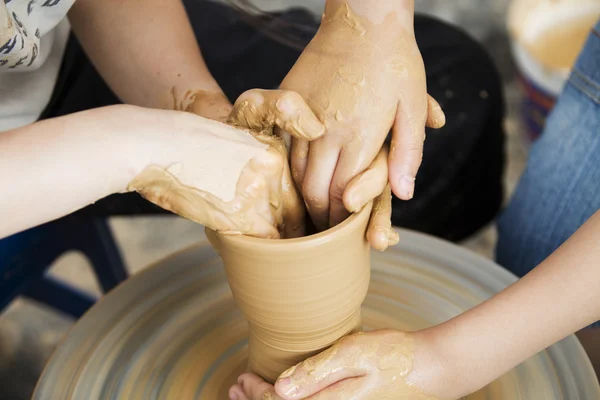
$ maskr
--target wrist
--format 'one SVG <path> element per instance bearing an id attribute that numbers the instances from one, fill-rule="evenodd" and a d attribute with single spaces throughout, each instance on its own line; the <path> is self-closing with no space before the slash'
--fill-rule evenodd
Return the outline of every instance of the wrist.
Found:
<path id="1" fill-rule="evenodd" d="M 444 350 L 447 345 L 445 335 L 449 334 L 446 332 L 442 333 L 435 330 L 437 327 L 431 328 L 411 333 L 413 341 L 414 350 L 413 371 L 407 376 L 407 382 L 419 388 L 428 395 L 434 396 L 439 399 L 456 399 L 461 397 L 466 394 L 461 392 L 461 381 L 457 378 L 461 376 L 461 372 L 456 370 L 459 366 L 452 357 L 448 357 Z"/>
<path id="2" fill-rule="evenodd" d="M 325 22 L 331 19 L 338 12 L 343 11 L 345 17 L 352 21 L 347 22 L 363 22 L 363 28 L 374 33 L 381 33 L 385 37 L 389 40 L 391 34 L 398 29 L 407 30 L 413 33 L 414 19 L 414 0 L 327 0 L 324 13 L 323 20 Z M 386 30 L 388 33 L 387 38 L 385 35 Z"/>
<path id="3" fill-rule="evenodd" d="M 176 126 L 176 112 L 128 105 L 116 105 L 97 109 L 103 125 L 103 131 L 108 132 L 113 139 L 114 145 L 110 164 L 115 170 L 116 177 L 111 183 L 111 193 L 123 193 L 129 191 L 128 184 L 147 167 L 158 162 L 167 157 L 165 145 L 169 140 L 168 135 Z"/>

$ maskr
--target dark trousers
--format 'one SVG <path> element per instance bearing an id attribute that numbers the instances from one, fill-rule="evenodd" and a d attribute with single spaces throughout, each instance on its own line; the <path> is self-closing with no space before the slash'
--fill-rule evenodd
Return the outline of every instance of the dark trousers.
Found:
<path id="1" fill-rule="evenodd" d="M 417 16 L 415 20 L 416 38 L 426 65 L 428 92 L 439 101 L 447 117 L 447 125 L 439 130 L 427 130 L 423 162 L 416 181 L 415 199 L 407 202 L 393 199 L 393 221 L 395 225 L 417 230 L 455 241 L 465 238 L 490 221 L 499 210 L 502 199 L 502 179 L 504 160 L 504 136 L 502 126 L 504 107 L 499 76 L 489 56 L 481 46 L 463 32 L 431 17 Z M 253 88 L 276 88 L 297 60 L 301 49 L 284 44 L 256 28 L 237 12 L 221 4 L 199 0 L 186 0 L 185 4 L 198 41 L 209 69 L 232 102 L 246 90 Z M 120 102 L 99 75 L 82 50 L 76 38 L 72 36 L 69 41 L 54 94 L 42 118 L 49 118 Z M 101 216 L 158 213 L 165 212 L 133 193 L 110 196 L 76 213 L 82 216 Z M 293 35 L 306 45 L 318 27 L 318 21 L 304 9 L 292 9 L 263 21 L 269 31 L 281 32 L 286 27 L 301 25 L 304 29 L 294 29 Z"/>

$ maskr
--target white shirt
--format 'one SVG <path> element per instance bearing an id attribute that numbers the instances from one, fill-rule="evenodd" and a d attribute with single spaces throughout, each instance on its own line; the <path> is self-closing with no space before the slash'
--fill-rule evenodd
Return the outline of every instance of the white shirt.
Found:
<path id="1" fill-rule="evenodd" d="M 75 0 L 0 0 L 0 132 L 35 122 L 48 104 L 58 76 L 70 29 L 66 15 Z"/>

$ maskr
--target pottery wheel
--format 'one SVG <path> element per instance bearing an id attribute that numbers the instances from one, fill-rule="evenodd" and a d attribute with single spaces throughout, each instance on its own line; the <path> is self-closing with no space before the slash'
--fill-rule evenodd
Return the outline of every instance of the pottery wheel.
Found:
<path id="1" fill-rule="evenodd" d="M 233 301 L 220 260 L 205 240 L 198 245 L 169 257 L 125 282 L 92 308 L 74 327 L 52 357 L 38 384 L 34 399 L 47 400 L 119 400 L 186 399 L 216 400 L 227 399 L 227 388 L 244 368 L 247 355 L 246 322 Z M 364 329 L 389 327 L 404 330 L 414 330 L 442 322 L 472 307 L 514 281 L 513 276 L 491 262 L 456 246 L 419 234 L 401 231 L 401 243 L 384 253 L 372 253 L 372 284 L 363 307 Z M 525 362 L 468 399 L 558 399 L 600 399 L 600 388 L 590 363 L 576 338 L 570 337 Z"/>

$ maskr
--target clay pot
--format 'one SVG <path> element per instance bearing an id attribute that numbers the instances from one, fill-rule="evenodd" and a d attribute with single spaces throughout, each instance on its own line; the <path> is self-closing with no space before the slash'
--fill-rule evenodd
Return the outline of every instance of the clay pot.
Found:
<path id="1" fill-rule="evenodd" d="M 334 228 L 318 234 L 297 239 L 281 240 L 271 240 L 240 236 L 223 235 L 207 229 L 207 236 L 222 257 L 231 290 L 238 306 L 246 316 L 249 324 L 249 360 L 248 369 L 272 383 L 283 371 L 310 356 L 318 353 L 343 336 L 361 329 L 360 307 L 366 295 L 370 278 L 370 248 L 365 238 L 372 205 L 370 204 Z"/>

